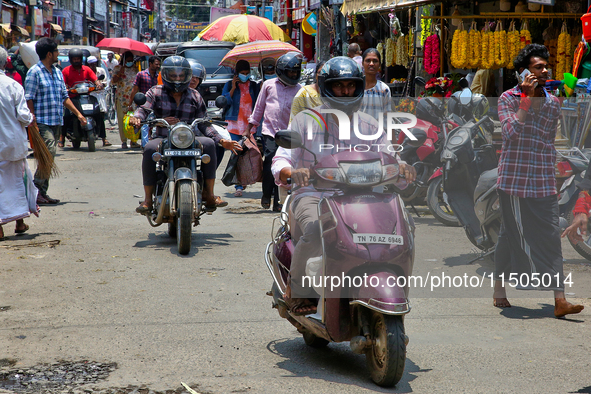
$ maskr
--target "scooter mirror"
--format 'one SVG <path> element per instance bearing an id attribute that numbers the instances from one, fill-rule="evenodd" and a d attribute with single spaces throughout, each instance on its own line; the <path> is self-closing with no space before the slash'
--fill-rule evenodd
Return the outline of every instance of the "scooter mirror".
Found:
<path id="1" fill-rule="evenodd" d="M 228 101 L 226 97 L 221 95 L 216 98 L 215 103 L 216 107 L 220 109 L 224 109 L 228 105 Z"/>
<path id="2" fill-rule="evenodd" d="M 467 88 L 464 88 L 460 94 L 459 100 L 462 105 L 469 105 L 472 99 L 472 93 L 470 89 L 466 87 Z"/>
<path id="3" fill-rule="evenodd" d="M 290 130 L 281 130 L 276 133 L 275 137 L 275 141 L 277 145 L 285 149 L 289 149 L 302 148 L 304 145 L 301 136 L 298 132 Z"/>
<path id="4" fill-rule="evenodd" d="M 146 103 L 146 98 L 144 94 L 142 93 L 136 93 L 134 97 L 134 103 L 139 106 L 140 106 Z"/>
<path id="5" fill-rule="evenodd" d="M 100 74 L 102 75 L 99 75 L 97 79 L 99 80 L 103 80 L 105 79 L 105 75 L 104 74 Z"/>
<path id="6" fill-rule="evenodd" d="M 459 83 L 460 88 L 465 89 L 465 88 L 469 88 L 469 84 L 466 78 L 461 78 L 458 83 Z"/>
<path id="7" fill-rule="evenodd" d="M 415 77 L 414 80 L 415 85 L 416 85 L 420 87 L 424 87 L 426 84 L 426 83 L 425 79 L 419 76 Z"/>

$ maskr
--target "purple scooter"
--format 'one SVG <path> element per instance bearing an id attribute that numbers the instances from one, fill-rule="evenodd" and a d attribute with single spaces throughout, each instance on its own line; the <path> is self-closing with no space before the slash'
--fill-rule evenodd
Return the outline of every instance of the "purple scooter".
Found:
<path id="1" fill-rule="evenodd" d="M 322 245 L 322 256 L 308 261 L 305 272 L 314 278 L 309 281 L 318 294 L 317 314 L 298 317 L 290 312 L 283 298 L 286 290 L 294 246 L 291 237 L 289 223 L 291 195 L 287 197 L 278 221 L 280 225 L 266 249 L 265 259 L 274 281 L 270 294 L 274 298 L 273 307 L 302 333 L 306 344 L 317 348 L 325 346 L 330 342 L 350 341 L 351 350 L 359 354 L 365 354 L 372 380 L 380 386 L 388 387 L 396 385 L 403 375 L 408 340 L 404 327 L 404 315 L 410 312 L 407 278 L 412 272 L 414 257 L 414 224 L 398 194 L 373 192 L 376 186 L 395 184 L 399 191 L 406 182 L 400 179 L 397 160 L 388 153 L 343 151 L 323 158 L 310 168 L 310 176 L 317 190 L 330 191 L 333 195 L 321 199 L 318 206 Z M 288 149 L 304 148 L 299 132 L 281 131 L 276 134 L 276 144 Z M 336 278 L 352 278 L 349 282 L 333 287 Z M 330 278 L 324 287 L 323 278 Z"/>

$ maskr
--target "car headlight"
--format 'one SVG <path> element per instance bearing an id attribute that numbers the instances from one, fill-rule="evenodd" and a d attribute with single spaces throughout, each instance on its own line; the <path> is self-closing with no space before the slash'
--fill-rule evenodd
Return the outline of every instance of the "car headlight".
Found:
<path id="1" fill-rule="evenodd" d="M 382 168 L 381 161 L 377 160 L 376 161 L 361 163 L 350 163 L 342 162 L 340 165 L 344 173 L 348 183 L 354 185 L 371 185 L 380 183 L 382 178 Z"/>
<path id="2" fill-rule="evenodd" d="M 176 147 L 180 149 L 184 149 L 189 147 L 193 144 L 194 140 L 194 134 L 190 127 L 184 124 L 180 124 L 174 126 L 171 132 L 170 137 L 172 144 Z"/>

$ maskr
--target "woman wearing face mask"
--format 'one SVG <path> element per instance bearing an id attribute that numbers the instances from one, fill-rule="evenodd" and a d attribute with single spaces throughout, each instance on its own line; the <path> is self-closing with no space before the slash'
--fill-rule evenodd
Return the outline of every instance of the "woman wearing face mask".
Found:
<path id="1" fill-rule="evenodd" d="M 133 89 L 133 83 L 138 72 L 135 65 L 134 56 L 131 52 L 127 51 L 122 57 L 122 63 L 113 69 L 112 83 L 116 85 L 116 103 L 119 132 L 123 150 L 128 148 L 123 119 L 128 109 L 127 105 L 130 101 L 131 93 Z M 141 145 L 132 140 L 130 146 L 132 148 L 139 148 Z"/>
<path id="2" fill-rule="evenodd" d="M 232 81 L 227 82 L 221 94 L 228 100 L 229 105 L 225 119 L 228 123 L 227 130 L 230 134 L 233 141 L 239 141 L 243 135 L 247 135 L 248 125 L 248 119 L 251 114 L 257 99 L 259 90 L 257 84 L 251 81 L 250 66 L 249 62 L 244 60 L 240 60 L 236 63 L 235 74 Z M 235 196 L 238 197 L 242 196 L 245 185 L 235 185 Z"/>

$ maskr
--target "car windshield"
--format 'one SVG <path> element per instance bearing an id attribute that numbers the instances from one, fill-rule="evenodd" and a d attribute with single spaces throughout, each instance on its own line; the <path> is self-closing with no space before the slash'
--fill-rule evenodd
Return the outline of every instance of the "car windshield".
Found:
<path id="1" fill-rule="evenodd" d="M 216 74 L 233 74 L 232 69 L 228 67 L 220 67 L 219 64 L 230 48 L 204 48 L 198 49 L 190 49 L 183 52 L 184 57 L 196 60 L 205 67 L 208 75 L 213 73 L 217 70 Z"/>

